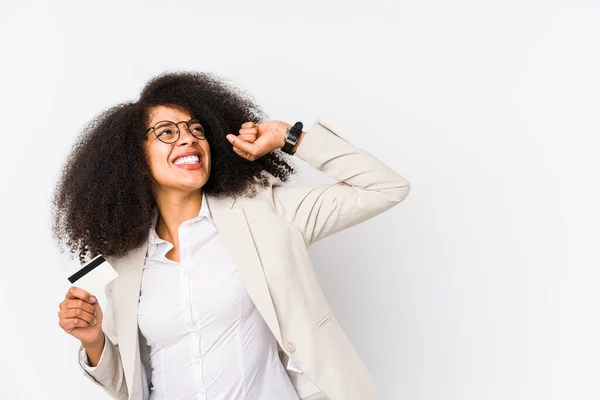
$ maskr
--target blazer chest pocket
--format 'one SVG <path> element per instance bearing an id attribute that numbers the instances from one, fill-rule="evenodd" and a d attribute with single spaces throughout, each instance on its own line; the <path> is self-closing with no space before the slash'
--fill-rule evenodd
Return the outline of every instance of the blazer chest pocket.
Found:
<path id="1" fill-rule="evenodd" d="M 322 329 L 329 323 L 333 316 L 331 312 L 329 312 L 317 322 L 317 327 L 318 329 Z"/>

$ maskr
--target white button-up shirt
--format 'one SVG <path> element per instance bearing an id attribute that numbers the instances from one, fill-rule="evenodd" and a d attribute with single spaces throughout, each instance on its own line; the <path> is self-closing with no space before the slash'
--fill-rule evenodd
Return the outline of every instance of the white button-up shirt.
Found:
<path id="1" fill-rule="evenodd" d="M 143 337 L 141 341 L 141 357 L 148 374 L 151 400 L 193 399 L 220 400 L 263 400 L 267 399 L 298 400 L 298 396 L 278 356 L 277 341 L 248 295 L 233 263 L 226 251 L 211 217 L 204 194 L 198 217 L 182 223 L 179 227 L 180 262 L 169 260 L 165 255 L 174 247 L 171 243 L 158 237 L 155 229 L 159 211 L 155 208 L 143 273 L 138 308 L 138 324 Z"/>

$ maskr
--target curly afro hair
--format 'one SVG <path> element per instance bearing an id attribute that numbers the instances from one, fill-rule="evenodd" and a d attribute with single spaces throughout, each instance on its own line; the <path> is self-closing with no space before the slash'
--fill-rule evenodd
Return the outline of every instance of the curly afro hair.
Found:
<path id="1" fill-rule="evenodd" d="M 155 204 L 152 189 L 152 178 L 144 150 L 145 131 L 149 121 L 149 113 L 153 106 L 162 105 L 177 107 L 198 118 L 204 127 L 211 152 L 211 174 L 202 189 L 204 193 L 217 196 L 254 197 L 260 188 L 268 186 L 272 176 L 285 183 L 295 171 L 281 151 L 272 152 L 254 161 L 249 161 L 236 154 L 225 137 L 228 133 L 236 133 L 243 123 L 249 121 L 257 123 L 267 121 L 266 116 L 247 93 L 211 73 L 199 72 L 163 73 L 151 79 L 142 90 L 138 101 L 121 103 L 105 110 L 91 120 L 78 137 L 63 167 L 52 201 L 52 234 L 62 248 L 65 244 L 72 254 L 78 254 L 81 265 L 89 251 L 90 259 L 99 254 L 120 256 L 141 245 L 147 237 Z"/>

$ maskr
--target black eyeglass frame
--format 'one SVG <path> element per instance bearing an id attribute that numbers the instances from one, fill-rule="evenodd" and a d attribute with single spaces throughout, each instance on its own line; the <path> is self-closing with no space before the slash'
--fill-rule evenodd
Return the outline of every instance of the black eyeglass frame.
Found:
<path id="1" fill-rule="evenodd" d="M 185 123 L 187 127 L 189 132 L 195 137 L 200 140 L 206 140 L 206 135 L 205 137 L 206 132 L 204 127 L 198 119 L 194 117 L 187 121 L 180 121 L 176 123 L 172 121 L 166 120 L 159 121 L 145 131 L 144 135 L 147 141 L 147 134 L 151 129 L 153 132 L 155 137 L 162 142 L 166 144 L 171 144 L 175 143 L 179 140 L 180 134 L 179 124 Z M 166 142 L 159 137 L 156 133 L 155 127 L 162 123 L 170 123 L 175 125 L 177 133 L 177 136 L 175 140 L 171 142 Z M 192 122 L 199 124 L 202 129 L 204 137 L 198 137 L 191 131 L 190 126 Z"/>

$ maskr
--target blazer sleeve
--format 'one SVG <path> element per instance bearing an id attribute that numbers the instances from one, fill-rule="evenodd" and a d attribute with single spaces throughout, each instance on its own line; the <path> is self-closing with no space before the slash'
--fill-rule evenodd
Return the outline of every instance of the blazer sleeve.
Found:
<path id="1" fill-rule="evenodd" d="M 307 131 L 295 155 L 323 173 L 336 180 L 336 183 L 310 187 L 298 187 L 275 184 L 272 188 L 272 201 L 276 210 L 282 214 L 296 227 L 301 231 L 308 246 L 327 236 L 357 224 L 385 211 L 405 199 L 410 191 L 410 182 L 369 153 L 354 146 L 322 121 L 318 119 Z"/>
<path id="2" fill-rule="evenodd" d="M 100 386 L 113 398 L 121 400 L 128 400 L 128 392 L 119 350 L 115 326 L 112 302 L 112 285 L 114 281 L 106 285 L 105 290 L 107 301 L 107 305 L 103 310 L 103 330 L 105 337 L 105 342 L 102 354 L 98 363 L 95 367 L 91 367 L 84 348 L 80 345 L 79 352 L 79 365 L 84 375 Z"/>

